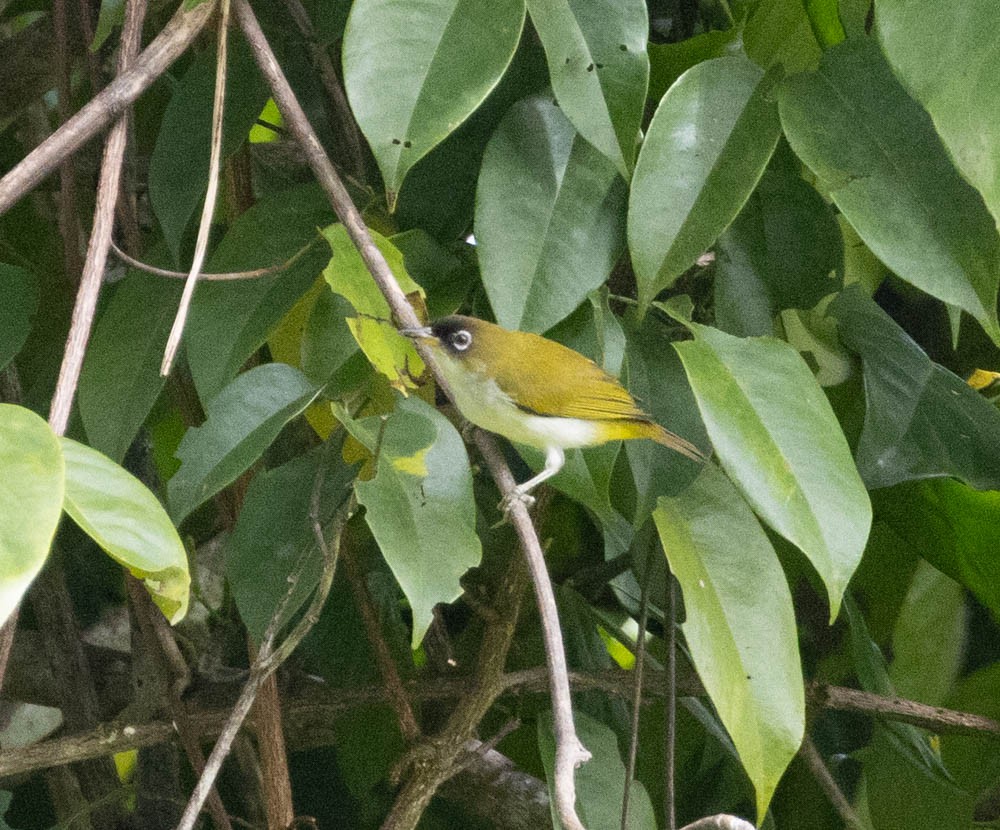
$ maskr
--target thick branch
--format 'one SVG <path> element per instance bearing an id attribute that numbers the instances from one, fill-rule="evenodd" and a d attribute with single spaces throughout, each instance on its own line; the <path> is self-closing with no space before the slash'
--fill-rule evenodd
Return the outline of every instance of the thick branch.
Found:
<path id="1" fill-rule="evenodd" d="M 208 0 L 189 11 L 182 6 L 163 30 L 134 63 L 131 70 L 120 75 L 0 180 L 0 214 L 4 213 L 43 180 L 71 154 L 117 119 L 138 96 L 161 76 L 172 63 L 183 53 L 209 20 L 215 8 L 214 0 Z"/>

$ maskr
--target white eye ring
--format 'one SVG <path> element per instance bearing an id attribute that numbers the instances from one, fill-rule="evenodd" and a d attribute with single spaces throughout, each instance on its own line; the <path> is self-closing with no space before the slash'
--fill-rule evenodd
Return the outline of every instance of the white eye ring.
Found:
<path id="1" fill-rule="evenodd" d="M 450 338 L 450 343 L 456 350 L 461 351 L 468 349 L 472 342 L 472 336 L 469 331 L 462 329 L 453 333 Z"/>

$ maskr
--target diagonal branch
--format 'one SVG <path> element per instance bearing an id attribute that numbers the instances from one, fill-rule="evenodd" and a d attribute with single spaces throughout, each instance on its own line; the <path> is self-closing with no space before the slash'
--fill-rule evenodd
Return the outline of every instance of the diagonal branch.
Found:
<path id="1" fill-rule="evenodd" d="M 396 322 L 403 327 L 414 328 L 421 324 L 384 258 L 376 246 L 360 214 L 326 154 L 285 76 L 247 0 L 235 0 L 234 12 L 259 66 L 292 133 L 299 142 L 316 176 L 372 277 L 387 301 Z M 547 659 L 552 677 L 553 708 L 556 733 L 555 796 L 557 813 L 567 830 L 577 830 L 583 827 L 575 811 L 574 769 L 590 757 L 575 733 L 563 647 L 554 598 L 537 535 L 524 505 L 514 499 L 510 516 L 529 564 L 542 617 Z M 515 481 L 499 453 L 494 452 L 490 468 L 505 498 L 514 493 Z M 434 374 L 439 387 L 448 395 L 448 386 L 437 369 L 433 355 L 428 348 L 418 343 L 417 348 L 425 363 Z M 481 448 L 496 448 L 491 438 L 485 435 L 478 439 Z"/>
<path id="2" fill-rule="evenodd" d="M 130 104 L 162 75 L 165 71 L 188 47 L 210 19 L 215 7 L 215 0 L 207 0 L 189 11 L 184 4 L 155 39 L 137 58 L 129 71 L 122 73 L 0 180 L 0 215 L 8 210 L 56 169 L 61 162 L 120 117 Z"/>

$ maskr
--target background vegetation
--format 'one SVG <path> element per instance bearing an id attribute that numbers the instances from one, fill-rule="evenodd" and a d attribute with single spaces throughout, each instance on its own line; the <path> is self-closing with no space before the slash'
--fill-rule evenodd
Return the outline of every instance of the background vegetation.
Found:
<path id="1" fill-rule="evenodd" d="M 423 316 L 465 312 L 566 342 L 618 375 L 662 424 L 715 453 L 704 468 L 646 441 L 573 452 L 532 513 L 556 590 L 579 737 L 594 757 L 576 773 L 578 815 L 588 829 L 675 827 L 721 812 L 774 828 L 966 828 L 1000 822 L 1000 559 L 1000 417 L 996 403 L 1000 245 L 1000 6 L 991 0 L 944 4 L 923 0 L 493 0 L 287 0 L 253 5 L 268 43 L 397 282 Z M 228 42 L 219 200 L 198 225 L 208 186 L 220 11 L 212 3 L 150 4 L 138 59 L 119 59 L 125 1 L 0 0 L 0 407 L 0 672 L 3 676 L 0 827 L 176 827 L 209 747 L 248 681 L 257 701 L 209 800 L 205 827 L 540 827 L 549 822 L 555 744 L 539 622 L 514 527 L 500 522 L 499 491 L 409 342 L 400 336 L 342 203 L 335 211 L 291 108 L 275 106 L 243 0 L 235 0 Z M 201 226 L 209 250 L 170 376 L 159 372 Z M 123 162 L 94 137 L 127 109 Z M 503 445 L 517 481 L 541 465 L 540 455 Z M 86 239 L 112 215 L 120 256 Z M 295 653 L 276 676 L 261 668 L 285 636 Z"/>

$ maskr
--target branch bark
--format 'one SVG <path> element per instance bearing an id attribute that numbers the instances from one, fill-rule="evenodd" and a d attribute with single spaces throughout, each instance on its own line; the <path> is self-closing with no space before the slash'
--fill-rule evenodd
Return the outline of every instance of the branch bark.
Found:
<path id="1" fill-rule="evenodd" d="M 0 214 L 4 213 L 46 178 L 68 157 L 118 118 L 135 99 L 159 78 L 168 67 L 184 52 L 210 19 L 215 7 L 215 0 L 207 0 L 188 12 L 183 5 L 161 32 L 133 64 L 131 70 L 120 75 L 0 180 Z"/>

